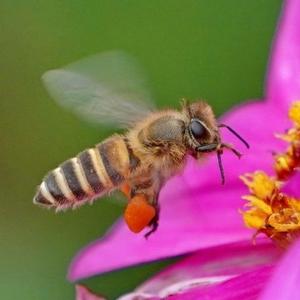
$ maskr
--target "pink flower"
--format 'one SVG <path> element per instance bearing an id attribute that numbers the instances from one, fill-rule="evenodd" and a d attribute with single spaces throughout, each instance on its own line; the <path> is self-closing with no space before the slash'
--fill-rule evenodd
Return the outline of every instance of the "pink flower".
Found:
<path id="1" fill-rule="evenodd" d="M 300 269 L 298 265 L 300 257 L 300 241 L 296 241 L 281 259 L 281 251 L 265 238 L 259 239 L 256 245 L 252 244 L 251 239 L 253 232 L 245 227 L 241 215 L 237 212 L 245 205 L 242 196 L 247 194 L 247 189 L 238 176 L 260 169 L 272 175 L 273 160 L 272 151 L 281 151 L 285 145 L 282 141 L 274 138 L 274 133 L 282 132 L 291 126 L 287 118 L 289 105 L 292 101 L 300 99 L 300 0 L 286 0 L 270 62 L 266 84 L 264 101 L 252 101 L 235 108 L 222 117 L 222 121 L 240 132 L 251 146 L 251 150 L 239 162 L 229 154 L 224 154 L 224 165 L 227 181 L 224 187 L 220 185 L 219 172 L 214 155 L 200 167 L 193 159 L 189 159 L 184 173 L 170 180 L 163 189 L 160 196 L 161 210 L 160 226 L 156 233 L 147 240 L 141 235 L 133 235 L 121 219 L 104 237 L 83 249 L 72 262 L 69 272 L 69 279 L 73 281 L 116 269 L 164 258 L 189 253 L 184 259 L 171 266 L 137 288 L 135 292 L 121 299 L 133 299 L 138 296 L 142 299 L 256 299 L 266 300 L 273 299 L 300 299 Z M 297 193 L 298 185 L 292 184 L 286 190 L 292 195 Z M 224 132 L 224 140 L 235 142 L 230 135 Z"/>

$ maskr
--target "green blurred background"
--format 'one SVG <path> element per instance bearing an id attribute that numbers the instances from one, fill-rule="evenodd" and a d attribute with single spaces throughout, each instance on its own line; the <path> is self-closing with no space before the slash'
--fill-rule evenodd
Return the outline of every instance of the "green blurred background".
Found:
<path id="1" fill-rule="evenodd" d="M 70 113 L 60 108 L 49 98 L 40 81 L 41 74 L 49 69 L 59 67 L 87 55 L 111 49 L 124 49 L 138 58 L 144 66 L 150 78 L 154 93 L 159 104 L 177 106 L 181 97 L 209 99 L 218 115 L 245 99 L 261 97 L 263 92 L 263 83 L 270 45 L 282 2 L 278 0 L 226 0 L 150 1 L 56 0 L 46 1 L 30 0 L 24 1 L 0 0 L 0 86 L 1 165 L 0 248 L 0 299 L 74 299 L 74 288 L 66 279 L 68 264 L 73 256 L 80 248 L 103 234 L 122 212 L 122 206 L 106 199 L 72 212 L 57 214 L 33 206 L 32 197 L 44 174 L 61 162 L 87 147 L 96 143 L 112 132 L 95 128 L 79 120 Z M 115 272 L 85 281 L 89 286 L 113 299 L 118 295 L 131 289 L 167 263 L 155 263 L 150 265 Z"/>

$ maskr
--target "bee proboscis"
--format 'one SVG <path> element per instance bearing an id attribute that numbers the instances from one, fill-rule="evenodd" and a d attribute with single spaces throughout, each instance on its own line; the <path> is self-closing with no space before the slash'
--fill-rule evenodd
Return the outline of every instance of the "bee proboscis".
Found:
<path id="1" fill-rule="evenodd" d="M 198 159 L 206 152 L 216 151 L 223 182 L 224 175 L 221 159 L 221 155 L 224 148 L 231 149 L 237 156 L 241 156 L 231 145 L 221 142 L 219 127 L 226 127 L 248 147 L 247 142 L 243 139 L 229 126 L 222 124 L 218 124 L 210 105 L 204 101 L 197 101 L 193 103 L 183 101 L 181 111 L 169 109 L 154 111 L 145 88 L 140 70 L 132 58 L 122 52 L 112 52 L 94 56 L 72 64 L 64 68 L 47 72 L 44 76 L 44 81 L 51 95 L 60 103 L 70 108 L 80 115 L 98 123 L 110 123 L 115 122 L 122 126 L 127 126 L 127 131 L 123 134 L 115 134 L 93 147 L 85 150 L 48 173 L 39 187 L 34 199 L 34 203 L 59 210 L 78 206 L 115 190 L 120 190 L 127 196 L 129 201 L 125 213 L 125 219 L 128 226 L 133 232 L 139 232 L 148 226 L 152 227 L 147 236 L 158 228 L 159 208 L 158 198 L 161 188 L 169 178 L 183 169 L 187 155 L 191 155 Z"/>

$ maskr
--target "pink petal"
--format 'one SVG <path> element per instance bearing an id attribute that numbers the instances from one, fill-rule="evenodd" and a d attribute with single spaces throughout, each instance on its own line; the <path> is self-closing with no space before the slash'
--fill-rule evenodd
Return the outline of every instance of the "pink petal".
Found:
<path id="1" fill-rule="evenodd" d="M 300 172 L 298 171 L 290 178 L 289 179 L 285 185 L 282 190 L 289 195 L 294 196 L 292 197 L 299 198 L 300 200 L 300 191 L 299 187 L 300 179 Z"/>
<path id="2" fill-rule="evenodd" d="M 69 279 L 73 281 L 79 279 L 119 268 L 181 254 L 196 250 L 251 238 L 252 231 L 246 229 L 238 212 L 244 203 L 241 198 L 247 191 L 238 177 L 243 173 L 261 169 L 270 170 L 272 165 L 272 151 L 280 148 L 281 142 L 274 138 L 274 132 L 281 132 L 288 126 L 281 113 L 265 103 L 252 103 L 240 107 L 228 114 L 223 121 L 232 126 L 251 143 L 251 150 L 247 152 L 240 163 L 231 153 L 224 154 L 224 165 L 227 176 L 227 183 L 221 187 L 219 172 L 214 154 L 202 167 L 198 167 L 194 160 L 190 159 L 184 173 L 170 180 L 162 191 L 160 196 L 161 210 L 160 225 L 156 233 L 146 240 L 142 234 L 136 235 L 130 232 L 123 221 L 118 222 L 105 237 L 91 244 L 81 251 L 72 262 L 69 272 Z M 224 132 L 225 141 L 237 141 L 231 136 Z M 123 251 L 120 256 L 120 247 Z"/>
<path id="3" fill-rule="evenodd" d="M 191 300 L 193 299 L 202 300 L 256 300 L 262 289 L 264 288 L 266 280 L 269 278 L 272 272 L 272 267 L 265 266 L 238 276 L 216 285 L 204 287 L 196 287 L 168 297 L 164 299 L 171 300 Z M 271 298 L 276 300 L 279 298 Z"/>
<path id="4" fill-rule="evenodd" d="M 210 248 L 201 250 L 194 253 L 167 268 L 150 279 L 137 288 L 134 292 L 118 298 L 118 300 L 143 299 L 151 299 L 156 296 L 159 299 L 164 299 L 173 294 L 186 293 L 195 288 L 207 288 L 208 285 L 216 285 L 216 283 L 226 281 L 243 273 L 254 271 L 261 267 L 273 265 L 279 258 L 281 251 L 272 244 L 270 240 L 262 239 L 257 239 L 257 244 L 253 245 L 252 241 L 247 241 Z"/>
<path id="5" fill-rule="evenodd" d="M 182 282 L 192 282 L 196 279 L 207 278 L 213 278 L 231 276 L 235 276 L 239 274 L 251 271 L 261 266 L 274 264 L 279 258 L 281 251 L 272 244 L 269 240 L 261 239 L 257 239 L 257 243 L 255 246 L 250 240 L 246 241 L 199 250 L 167 268 L 150 279 L 137 288 L 136 292 L 146 293 L 163 296 L 164 290 L 170 290 L 170 286 L 178 285 Z"/>
<path id="6" fill-rule="evenodd" d="M 266 97 L 272 100 L 273 104 L 286 111 L 291 101 L 298 100 L 300 99 L 300 4 L 299 0 L 286 0 L 284 3 L 284 8 L 275 41 L 274 48 L 270 64 L 269 74 L 267 78 L 266 93 L 267 93 Z"/>
<path id="7" fill-rule="evenodd" d="M 76 285 L 76 300 L 105 300 L 105 298 L 100 296 L 98 296 L 94 294 L 88 289 L 85 286 L 81 285 Z"/>
<path id="8" fill-rule="evenodd" d="M 146 293 L 142 293 L 136 292 L 138 293 L 133 292 L 122 296 L 116 299 L 119 300 L 162 300 L 161 297 L 155 296 Z"/>
<path id="9" fill-rule="evenodd" d="M 233 241 L 251 238 L 251 233 L 246 228 L 242 226 L 242 219 L 234 216 L 238 216 L 237 207 L 231 207 L 225 202 L 230 203 L 234 198 L 234 192 L 227 188 L 226 191 L 213 191 L 200 194 L 196 192 L 186 192 L 185 194 L 177 188 L 177 196 L 181 194 L 180 201 L 173 199 L 174 203 L 166 204 L 162 203 L 161 219 L 159 230 L 147 240 L 144 238 L 143 234 L 135 235 L 129 231 L 122 220 L 102 239 L 93 243 L 80 252 L 74 260 L 70 268 L 69 279 L 73 281 L 100 273 L 127 266 L 176 255 L 222 243 L 228 243 Z M 211 218 L 207 212 L 207 208 L 213 198 L 220 199 L 219 205 L 213 204 L 213 214 Z M 162 195 L 162 199 L 169 199 L 175 196 L 163 190 Z M 177 178 L 173 180 L 173 186 L 180 186 L 182 181 Z M 195 198 L 196 204 L 191 203 L 191 197 Z M 234 191 L 242 193 L 241 189 Z M 243 202 L 239 200 L 240 206 Z"/>
<path id="10" fill-rule="evenodd" d="M 274 300 L 272 299 L 281 300 L 293 300 L 300 299 L 300 270 L 299 266 L 300 256 L 300 240 L 298 239 L 291 247 L 287 252 L 278 265 L 275 270 L 274 274 L 271 278 L 266 287 L 262 295 L 259 299 L 262 300 Z"/>
<path id="11" fill-rule="evenodd" d="M 168 299 L 170 295 L 185 294 L 183 293 L 188 292 L 196 287 L 199 288 L 206 287 L 210 285 L 215 285 L 218 283 L 223 282 L 233 277 L 234 276 L 215 276 L 213 277 L 207 277 L 186 281 L 182 281 L 169 287 L 162 291 L 159 296 L 155 296 L 151 294 L 140 292 L 133 292 L 122 296 L 116 299 L 119 300 L 146 300 L 150 299 L 153 300 L 157 300 Z"/>

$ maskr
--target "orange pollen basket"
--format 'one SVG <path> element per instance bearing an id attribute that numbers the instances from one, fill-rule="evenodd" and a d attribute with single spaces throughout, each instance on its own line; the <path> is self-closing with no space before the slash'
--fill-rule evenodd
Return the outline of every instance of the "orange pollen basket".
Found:
<path id="1" fill-rule="evenodd" d="M 148 226 L 151 221 L 154 217 L 156 212 L 154 207 L 148 203 L 144 195 L 140 194 L 142 195 L 137 195 L 130 200 L 126 208 L 124 215 L 125 221 L 132 232 L 137 233 L 141 231 L 146 227 Z"/>
<path id="2" fill-rule="evenodd" d="M 131 189 L 129 185 L 125 182 L 120 189 L 123 194 L 127 197 L 129 201 L 125 210 L 124 214 L 124 218 L 127 225 L 132 232 L 138 233 L 148 226 L 155 216 L 156 212 L 154 207 L 150 204 L 148 202 L 144 194 L 139 194 L 131 198 Z"/>

